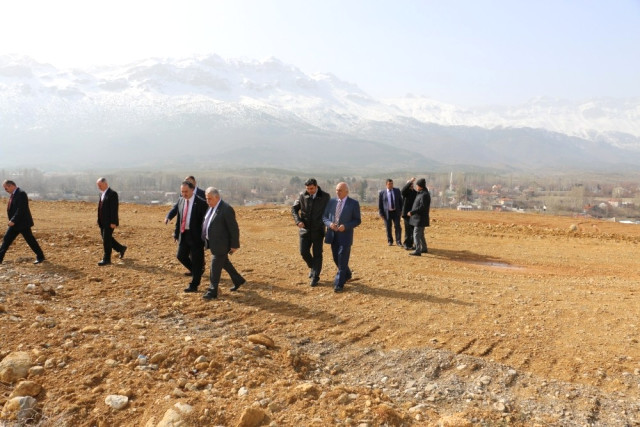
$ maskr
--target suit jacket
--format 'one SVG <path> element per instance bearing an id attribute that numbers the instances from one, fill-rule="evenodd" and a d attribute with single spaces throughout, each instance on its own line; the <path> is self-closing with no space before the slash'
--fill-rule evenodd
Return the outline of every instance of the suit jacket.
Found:
<path id="1" fill-rule="evenodd" d="M 207 203 L 197 196 L 193 198 L 193 205 L 191 208 L 191 215 L 189 223 L 189 230 L 187 230 L 192 236 L 194 241 L 203 243 L 201 238 L 202 226 L 208 207 Z M 182 234 L 180 231 L 185 203 L 185 199 L 181 197 L 176 205 L 177 205 L 177 220 L 174 232 L 174 238 L 181 242 Z"/>
<path id="2" fill-rule="evenodd" d="M 426 188 L 418 192 L 411 210 L 410 223 L 411 225 L 419 227 L 429 227 L 429 216 L 430 202 L 431 200 L 429 192 Z"/>
<path id="3" fill-rule="evenodd" d="M 239 228 L 235 216 L 235 211 L 231 206 L 221 199 L 215 213 L 212 217 L 209 224 L 208 233 L 209 239 L 206 243 L 206 247 L 209 248 L 213 255 L 221 255 L 228 254 L 231 248 L 240 248 L 239 237 Z"/>
<path id="4" fill-rule="evenodd" d="M 413 182 L 408 182 L 402 187 L 401 193 L 403 198 L 402 213 L 402 218 L 409 218 L 407 214 L 411 210 L 417 194 L 417 191 L 413 187 Z"/>
<path id="5" fill-rule="evenodd" d="M 353 245 L 353 240 L 354 228 L 361 224 L 361 218 L 360 207 L 358 201 L 347 196 L 345 199 L 343 208 L 339 220 L 335 221 L 335 212 L 338 202 L 338 198 L 333 198 L 328 202 L 323 215 L 323 221 L 327 228 L 327 233 L 325 237 L 325 243 L 332 243 L 334 242 L 340 245 Z M 331 223 L 338 223 L 345 226 L 345 230 L 341 232 L 329 229 Z"/>
<path id="6" fill-rule="evenodd" d="M 98 224 L 101 228 L 110 227 L 110 223 L 119 226 L 118 210 L 119 206 L 118 194 L 109 187 L 106 191 L 103 199 L 98 205 Z"/>
<path id="7" fill-rule="evenodd" d="M 389 219 L 389 206 L 388 193 L 386 188 L 379 191 L 379 215 L 385 217 L 383 218 Z M 392 190 L 394 198 L 394 204 L 396 212 L 400 213 L 402 208 L 402 198 L 401 193 L 399 189 L 394 187 Z"/>
<path id="8" fill-rule="evenodd" d="M 17 187 L 11 200 L 11 204 L 8 208 L 8 215 L 9 221 L 14 223 L 15 230 L 20 230 L 32 227 L 34 224 L 28 203 L 28 198 L 27 193 L 18 188 Z"/>
<path id="9" fill-rule="evenodd" d="M 292 216 L 296 224 L 300 222 L 304 222 L 304 228 L 299 230 L 301 236 L 306 235 L 309 231 L 319 238 L 324 237 L 325 226 L 323 220 L 323 216 L 325 208 L 330 198 L 329 194 L 323 191 L 318 186 L 315 199 L 305 191 L 300 193 L 299 197 L 295 202 L 291 209 Z"/>
<path id="10" fill-rule="evenodd" d="M 205 190 L 198 187 L 196 187 L 195 190 L 196 196 L 206 201 L 206 199 Z"/>

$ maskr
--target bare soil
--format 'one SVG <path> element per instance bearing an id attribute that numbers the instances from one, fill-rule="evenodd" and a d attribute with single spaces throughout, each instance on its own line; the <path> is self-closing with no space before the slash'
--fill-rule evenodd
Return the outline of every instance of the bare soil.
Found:
<path id="1" fill-rule="evenodd" d="M 162 224 L 168 207 L 121 204 L 121 224 L 114 236 L 129 248 L 124 258 L 107 267 L 97 267 L 102 248 L 96 221 L 96 205 L 78 202 L 30 202 L 36 225 L 34 232 L 48 259 L 43 265 L 32 265 L 34 256 L 20 236 L 0 264 L 0 359 L 15 351 L 28 351 L 44 373 L 28 378 L 44 387 L 37 397 L 41 425 L 157 425 L 166 410 L 183 401 L 194 409 L 184 420 L 190 425 L 241 425 L 241 415 L 251 406 L 265 415 L 259 425 L 633 425 L 640 422 L 639 266 L 640 226 L 583 219 L 532 214 L 432 210 L 432 226 L 426 230 L 429 254 L 411 258 L 403 248 L 387 245 L 383 224 L 372 207 L 363 207 L 363 223 L 356 231 L 351 264 L 354 275 L 342 294 L 334 294 L 331 281 L 336 271 L 327 245 L 320 287 L 310 288 L 307 269 L 298 252 L 298 233 L 287 206 L 236 207 L 241 233 L 241 249 L 231 259 L 248 281 L 237 293 L 228 292 L 231 283 L 224 272 L 219 300 L 208 302 L 200 298 L 208 282 L 204 277 L 201 294 L 183 293 L 189 279 L 176 257 L 171 225 Z M 119 411 L 108 406 L 104 398 L 114 393 L 129 396 L 128 405 Z M 17 384 L 0 383 L 0 409 Z"/>

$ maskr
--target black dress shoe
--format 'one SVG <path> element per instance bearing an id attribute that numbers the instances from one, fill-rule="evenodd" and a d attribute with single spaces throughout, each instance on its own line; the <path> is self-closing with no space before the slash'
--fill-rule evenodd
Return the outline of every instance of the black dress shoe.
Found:
<path id="1" fill-rule="evenodd" d="M 32 263 L 36 264 L 39 264 L 45 261 L 45 258 L 43 257 L 42 258 L 38 258 Z"/>
<path id="2" fill-rule="evenodd" d="M 393 242 L 388 242 L 389 247 L 390 246 L 393 246 Z"/>
<path id="3" fill-rule="evenodd" d="M 403 247 L 403 244 L 401 242 L 397 242 L 396 245 L 400 247 Z"/>
<path id="4" fill-rule="evenodd" d="M 310 284 L 311 287 L 316 287 L 318 285 L 319 281 L 319 277 L 315 277 L 311 279 Z"/>
<path id="5" fill-rule="evenodd" d="M 417 252 L 413 251 L 415 252 L 410 252 L 409 255 L 412 256 L 421 256 L 421 253 L 419 252 Z"/>
<path id="6" fill-rule="evenodd" d="M 123 246 L 123 248 L 119 253 L 119 257 L 121 260 L 124 256 L 127 249 L 127 246 Z"/>
<path id="7" fill-rule="evenodd" d="M 206 300 L 218 299 L 217 298 L 217 294 L 210 291 L 207 291 L 203 296 L 202 298 Z"/>
<path id="8" fill-rule="evenodd" d="M 342 293 L 343 291 L 343 287 L 341 286 L 339 287 L 335 287 L 334 290 L 335 293 Z"/>
<path id="9" fill-rule="evenodd" d="M 111 263 L 111 261 L 102 260 L 98 262 L 98 266 L 103 266 L 110 265 Z"/>
<path id="10" fill-rule="evenodd" d="M 184 292 L 188 293 L 192 293 L 197 292 L 198 288 L 198 287 L 191 284 L 190 283 L 188 287 L 184 289 Z"/>
<path id="11" fill-rule="evenodd" d="M 421 252 L 423 253 L 428 253 L 428 249 L 426 249 Z"/>
<path id="12" fill-rule="evenodd" d="M 230 291 L 234 291 L 233 292 L 237 291 L 240 287 L 241 286 L 246 283 L 246 280 L 244 280 L 244 281 L 238 284 L 234 284 L 234 286 L 230 288 Z"/>
<path id="13" fill-rule="evenodd" d="M 404 248 L 407 250 L 411 250 L 415 251 L 415 247 L 411 246 L 405 246 Z"/>

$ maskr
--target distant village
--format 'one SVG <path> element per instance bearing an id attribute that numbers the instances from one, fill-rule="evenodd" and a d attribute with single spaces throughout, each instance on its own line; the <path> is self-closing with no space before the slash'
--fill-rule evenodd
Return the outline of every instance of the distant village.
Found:
<path id="1" fill-rule="evenodd" d="M 384 188 L 386 178 L 393 178 L 396 187 L 401 188 L 411 176 L 425 177 L 432 198 L 431 209 L 456 209 L 462 211 L 478 210 L 579 216 L 640 224 L 640 181 L 609 177 L 583 179 L 564 176 L 534 177 L 475 173 L 450 173 L 432 174 L 383 175 L 375 177 L 316 175 L 320 187 L 333 196 L 335 185 L 343 180 L 350 185 L 350 196 L 359 200 L 364 205 L 377 205 L 379 191 Z M 305 176 L 270 170 L 218 172 L 202 172 L 196 175 L 198 187 L 216 186 L 220 190 L 224 199 L 236 206 L 251 206 L 267 204 L 292 205 L 304 187 Z M 35 200 L 73 200 L 95 202 L 98 194 L 95 184 L 98 175 L 86 173 L 68 174 L 46 174 L 34 169 L 24 169 L 16 171 L 0 171 L 4 179 L 13 179 Z M 165 172 L 138 172 L 126 171 L 106 175 L 113 187 L 118 191 L 123 202 L 156 205 L 173 205 L 179 197 L 179 188 L 183 178 L 182 174 Z"/>

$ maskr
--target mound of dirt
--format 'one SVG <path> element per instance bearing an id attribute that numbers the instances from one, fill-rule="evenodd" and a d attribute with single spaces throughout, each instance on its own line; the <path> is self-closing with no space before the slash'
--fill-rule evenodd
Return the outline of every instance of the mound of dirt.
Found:
<path id="1" fill-rule="evenodd" d="M 207 303 L 201 293 L 183 293 L 188 280 L 176 258 L 171 226 L 163 225 L 167 207 L 121 204 L 121 224 L 114 236 L 129 248 L 124 258 L 107 267 L 97 267 L 102 251 L 94 204 L 70 202 L 31 202 L 36 236 L 48 257 L 45 263 L 33 266 L 33 255 L 21 237 L 13 244 L 0 267 L 0 369 L 21 368 L 0 383 L 0 420 L 61 426 L 170 425 L 180 420 L 187 425 L 293 426 L 306 425 L 578 425 L 631 425 L 639 423 L 640 369 L 638 285 L 640 228 L 632 225 L 542 215 L 435 210 L 427 233 L 428 255 L 410 258 L 404 249 L 387 245 L 383 224 L 372 207 L 363 207 L 363 223 L 356 231 L 351 264 L 355 274 L 341 295 L 332 292 L 334 266 L 327 246 L 320 286 L 310 288 L 307 269 L 298 252 L 298 234 L 287 206 L 236 207 L 241 233 L 241 249 L 231 259 L 249 282 L 233 294 L 225 272 L 219 299 Z"/>

